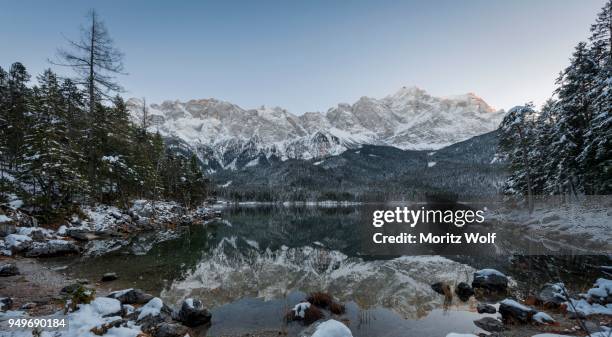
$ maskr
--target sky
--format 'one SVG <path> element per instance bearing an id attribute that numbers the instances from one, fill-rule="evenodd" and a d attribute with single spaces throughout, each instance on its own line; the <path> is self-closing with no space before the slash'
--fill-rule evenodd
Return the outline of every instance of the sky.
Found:
<path id="1" fill-rule="evenodd" d="M 4 0 L 0 5 L 0 66 L 7 69 L 13 61 L 23 62 L 33 75 L 49 67 L 66 76 L 72 73 L 47 62 L 56 55 L 57 48 L 67 46 L 66 38 L 76 39 L 89 9 L 95 8 L 103 19 L 117 47 L 125 53 L 124 64 L 128 74 L 117 79 L 126 89 L 123 97 L 146 97 L 148 102 L 195 99 L 212 97 L 232 102 L 246 108 L 280 106 L 296 114 L 312 111 L 325 111 L 341 102 L 353 103 L 361 96 L 381 98 L 398 90 L 403 86 L 418 86 L 436 97 L 473 92 L 498 109 L 506 109 L 530 101 L 540 105 L 551 96 L 558 73 L 565 67 L 576 43 L 589 37 L 589 29 L 605 0 L 433 0 L 411 1 L 387 0 L 373 1 L 347 0 L 169 1 L 120 0 L 100 1 L 56 1 Z"/>

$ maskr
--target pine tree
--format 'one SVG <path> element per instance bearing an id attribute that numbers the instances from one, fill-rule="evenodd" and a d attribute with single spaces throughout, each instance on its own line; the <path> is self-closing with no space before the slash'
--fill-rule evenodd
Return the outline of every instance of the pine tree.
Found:
<path id="1" fill-rule="evenodd" d="M 598 16 L 595 23 L 591 28 L 591 54 L 598 69 L 591 95 L 592 101 L 593 118 L 585 135 L 585 145 L 580 157 L 585 178 L 586 192 L 596 194 L 612 194 L 612 118 L 610 114 L 612 110 L 612 1 L 608 1 Z"/>
<path id="2" fill-rule="evenodd" d="M 533 158 L 532 151 L 536 142 L 535 123 L 536 113 L 533 108 L 533 104 L 529 103 L 523 106 L 517 106 L 509 110 L 507 114 L 504 118 L 500 126 L 499 144 L 500 154 L 503 160 L 507 162 L 512 173 L 507 181 L 506 188 L 506 192 L 512 194 L 520 194 L 525 196 L 527 201 L 530 212 L 533 210 L 533 176 L 532 168 L 533 164 Z"/>
<path id="3" fill-rule="evenodd" d="M 31 90 L 27 87 L 30 77 L 22 63 L 16 62 L 11 65 L 8 75 L 7 87 L 7 91 L 4 96 L 4 106 L 3 110 L 5 125 L 6 127 L 3 132 L 5 139 L 5 161 L 8 165 L 8 170 L 17 170 L 19 165 L 19 159 L 22 156 L 24 132 L 26 124 L 27 102 Z"/>
<path id="4" fill-rule="evenodd" d="M 593 115 L 591 104 L 593 98 L 592 93 L 597 73 L 597 67 L 585 43 L 581 42 L 576 47 L 569 66 L 563 71 L 557 81 L 559 87 L 556 91 L 558 98 L 557 108 L 558 112 L 551 149 L 557 156 L 559 160 L 553 179 L 558 186 L 560 192 L 566 192 L 575 194 L 584 192 L 584 182 L 583 165 L 578 158 L 584 148 L 584 132 L 590 125 Z"/>
<path id="5" fill-rule="evenodd" d="M 69 145 L 66 112 L 63 105 L 63 98 L 60 85 L 55 74 L 51 70 L 47 70 L 38 77 L 38 86 L 34 87 L 30 107 L 29 125 L 24 139 L 26 152 L 23 160 L 24 166 L 22 177 L 32 185 L 32 196 L 31 203 L 39 208 L 38 210 L 46 217 L 52 216 L 70 204 L 75 193 L 82 193 L 87 185 L 74 162 L 77 156 Z"/>

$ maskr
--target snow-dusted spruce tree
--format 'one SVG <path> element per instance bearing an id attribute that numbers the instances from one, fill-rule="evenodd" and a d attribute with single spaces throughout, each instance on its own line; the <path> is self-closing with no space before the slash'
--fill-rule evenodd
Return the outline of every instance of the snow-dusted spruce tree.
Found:
<path id="1" fill-rule="evenodd" d="M 14 62 L 11 66 L 7 75 L 6 85 L 3 89 L 4 93 L 1 95 L 2 101 L 0 104 L 2 111 L 2 119 L 4 124 L 2 129 L 3 145 L 3 159 L 9 171 L 14 171 L 18 169 L 23 147 L 23 139 L 25 127 L 25 116 L 27 109 L 26 105 L 30 90 L 27 86 L 30 77 L 24 65 L 18 62 Z"/>
<path id="2" fill-rule="evenodd" d="M 569 65 L 560 75 L 557 81 L 559 86 L 555 92 L 558 98 L 556 110 L 557 115 L 551 147 L 551 151 L 556 155 L 559 160 L 556 170 L 551 178 L 558 187 L 560 192 L 577 193 L 591 192 L 585 190 L 583 165 L 578 158 L 585 146 L 584 137 L 586 130 L 590 127 L 593 116 L 593 110 L 592 105 L 594 88 L 598 69 L 586 43 L 580 42 L 575 49 Z"/>
<path id="3" fill-rule="evenodd" d="M 55 210 L 62 209 L 72 200 L 73 194 L 82 192 L 85 188 L 86 184 L 75 162 L 77 149 L 71 147 L 69 141 L 65 107 L 60 85 L 55 74 L 51 70 L 47 70 L 38 77 L 38 85 L 34 87 L 27 118 L 28 125 L 25 131 L 24 143 L 25 153 L 23 159 L 23 165 L 22 180 L 29 182 L 31 197 L 30 203 L 46 215 L 48 220 L 55 215 Z"/>
<path id="4" fill-rule="evenodd" d="M 499 145 L 499 154 L 501 159 L 507 162 L 512 173 L 508 179 L 505 188 L 507 193 L 524 195 L 526 197 L 530 212 L 533 210 L 533 169 L 534 159 L 533 150 L 537 139 L 536 134 L 536 124 L 535 126 L 536 113 L 533 108 L 533 104 L 529 103 L 523 106 L 517 106 L 511 109 L 504 118 L 500 126 Z"/>
<path id="5" fill-rule="evenodd" d="M 536 118 L 534 131 L 536 139 L 529 152 L 532 164 L 533 188 L 534 195 L 549 194 L 548 187 L 550 180 L 556 170 L 559 163 L 558 157 L 552 154 L 550 146 L 553 140 L 553 133 L 556 122 L 557 106 L 557 102 L 549 98 Z"/>
<path id="6" fill-rule="evenodd" d="M 579 158 L 582 164 L 585 178 L 585 189 L 588 193 L 599 194 L 612 194 L 612 118 L 611 114 L 612 108 L 612 1 L 608 1 L 598 16 L 591 28 L 591 55 L 597 68 L 597 73 L 591 94 L 593 115 L 589 128 L 585 134 L 585 145 Z"/>

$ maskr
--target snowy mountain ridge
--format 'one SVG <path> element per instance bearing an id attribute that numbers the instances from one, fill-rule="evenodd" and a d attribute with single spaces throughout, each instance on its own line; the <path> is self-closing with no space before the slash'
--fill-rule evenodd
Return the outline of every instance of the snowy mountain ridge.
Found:
<path id="1" fill-rule="evenodd" d="M 174 139 L 195 151 L 203 161 L 215 160 L 217 168 L 228 169 L 258 164 L 260 158 L 297 159 L 311 159 L 337 155 L 347 150 L 364 144 L 393 146 L 402 149 L 422 150 L 429 149 L 434 150 L 496 129 L 504 115 L 504 111 L 496 111 L 482 99 L 472 93 L 450 97 L 435 97 L 416 87 L 404 87 L 395 93 L 380 99 L 362 97 L 353 104 L 342 103 L 329 109 L 326 113 L 308 112 L 299 116 L 279 107 L 270 108 L 244 109 L 232 103 L 214 99 L 190 100 L 186 102 L 168 101 L 147 106 L 149 130 Z M 128 102 L 134 121 L 142 121 L 143 102 L 138 99 L 130 99 Z"/>

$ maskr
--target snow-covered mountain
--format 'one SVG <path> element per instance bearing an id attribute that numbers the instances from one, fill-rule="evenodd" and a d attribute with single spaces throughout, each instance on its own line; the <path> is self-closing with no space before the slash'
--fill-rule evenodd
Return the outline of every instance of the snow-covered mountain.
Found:
<path id="1" fill-rule="evenodd" d="M 504 115 L 504 111 L 496 111 L 480 98 L 472 93 L 450 97 L 434 97 L 418 87 L 404 87 L 394 94 L 379 99 L 363 97 L 353 104 L 341 103 L 324 113 L 310 112 L 298 116 L 278 107 L 273 108 L 263 107 L 248 110 L 231 103 L 214 99 L 191 100 L 186 102 L 168 101 L 148 106 L 150 130 L 159 132 L 196 152 L 211 169 L 231 169 L 259 164 L 261 160 L 309 159 L 336 155 L 363 144 L 384 145 L 413 150 L 437 149 L 496 129 Z M 143 102 L 137 99 L 129 99 L 128 104 L 135 120 L 141 120 Z"/>

